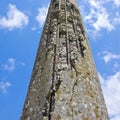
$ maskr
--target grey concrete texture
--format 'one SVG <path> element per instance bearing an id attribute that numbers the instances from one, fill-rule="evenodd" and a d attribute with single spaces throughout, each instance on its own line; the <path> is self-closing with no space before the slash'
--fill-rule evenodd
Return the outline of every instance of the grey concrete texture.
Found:
<path id="1" fill-rule="evenodd" d="M 109 120 L 109 119 L 105 103 L 100 84 L 95 67 L 91 52 L 86 34 L 80 13 L 76 5 L 76 0 L 52 0 L 50 6 L 41 38 L 36 58 L 27 94 L 21 118 L 21 120 Z"/>

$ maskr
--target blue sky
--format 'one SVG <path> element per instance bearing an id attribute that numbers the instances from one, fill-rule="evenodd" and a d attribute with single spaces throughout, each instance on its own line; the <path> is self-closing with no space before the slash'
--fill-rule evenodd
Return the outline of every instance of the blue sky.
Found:
<path id="1" fill-rule="evenodd" d="M 24 0 L 19 1 L 9 0 L 0 0 L 0 120 L 19 120 L 27 90 L 28 85 L 30 80 L 32 70 L 40 38 L 48 7 L 50 0 L 43 0 L 45 1 L 37 0 L 28 0 L 24 1 Z M 120 77 L 120 17 L 120 0 L 83 0 L 79 0 L 78 2 L 86 29 L 89 40 L 94 58 L 101 83 L 110 118 L 113 120 L 120 120 Z"/>

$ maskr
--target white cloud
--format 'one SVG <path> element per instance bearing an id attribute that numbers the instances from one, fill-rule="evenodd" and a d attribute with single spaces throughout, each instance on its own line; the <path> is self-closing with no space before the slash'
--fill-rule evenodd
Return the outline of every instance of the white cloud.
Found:
<path id="1" fill-rule="evenodd" d="M 114 2 L 116 6 L 120 6 L 120 0 L 114 0 Z"/>
<path id="2" fill-rule="evenodd" d="M 34 31 L 38 28 L 36 27 L 32 27 L 31 30 Z"/>
<path id="3" fill-rule="evenodd" d="M 10 58 L 8 59 L 6 64 L 2 65 L 3 69 L 7 71 L 12 72 L 14 71 L 17 65 L 21 65 L 24 66 L 25 64 L 24 63 L 17 60 L 13 58 Z"/>
<path id="4" fill-rule="evenodd" d="M 117 15 L 113 20 L 113 24 L 116 25 L 120 24 L 120 14 L 119 16 Z"/>
<path id="5" fill-rule="evenodd" d="M 38 15 L 36 17 L 37 22 L 38 21 L 40 27 L 42 27 L 45 21 L 47 15 L 48 9 L 48 7 L 41 7 L 43 8 L 39 8 L 38 11 Z"/>
<path id="6" fill-rule="evenodd" d="M 103 28 L 104 28 L 110 31 L 114 29 L 114 26 L 110 23 L 109 18 L 109 16 L 107 12 L 105 11 L 101 12 L 103 13 L 98 13 L 97 16 L 97 21 L 93 23 L 94 28 L 98 31 L 99 31 Z M 104 17 L 103 18 L 103 16 L 104 16 Z"/>
<path id="7" fill-rule="evenodd" d="M 120 120 L 120 116 L 118 116 L 120 115 L 116 116 L 110 119 L 113 120 Z"/>
<path id="8" fill-rule="evenodd" d="M 115 60 L 120 59 L 120 55 L 118 54 L 114 54 L 110 52 L 106 51 L 104 51 L 103 54 L 103 59 L 105 62 L 106 63 L 110 62 L 111 60 Z"/>
<path id="9" fill-rule="evenodd" d="M 120 115 L 118 115 L 112 118 L 110 119 L 113 120 L 120 120 Z"/>
<path id="10" fill-rule="evenodd" d="M 114 66 L 115 70 L 116 69 L 120 68 L 120 64 L 119 63 L 115 63 Z"/>
<path id="11" fill-rule="evenodd" d="M 85 0 L 83 5 L 81 6 L 84 6 L 80 9 L 82 9 L 81 11 L 83 12 L 81 12 L 85 22 L 87 30 L 90 36 L 91 34 L 93 38 L 94 37 L 99 36 L 102 30 L 106 30 L 108 32 L 112 32 L 110 31 L 116 30 L 116 29 L 120 24 L 120 10 L 119 12 L 118 7 L 120 7 L 120 0 L 88 0 L 90 1 Z M 83 3 L 82 1 L 81 3 Z M 87 9 L 86 7 L 87 5 Z"/>
<path id="12" fill-rule="evenodd" d="M 115 18 L 114 20 L 115 24 L 120 24 L 120 18 Z"/>
<path id="13" fill-rule="evenodd" d="M 93 26 L 96 31 L 99 31 L 103 28 L 108 30 L 109 31 L 113 30 L 114 28 L 114 27 L 111 22 L 109 17 L 109 13 L 107 11 L 103 6 L 103 4 L 102 6 L 103 2 L 94 0 L 90 0 L 89 3 L 91 7 L 90 9 L 90 13 L 86 16 L 85 17 L 85 21 L 87 22 L 92 26 Z"/>
<path id="14" fill-rule="evenodd" d="M 14 71 L 15 67 L 15 59 L 11 58 L 10 57 L 5 65 L 3 65 L 4 70 L 10 71 Z"/>
<path id="15" fill-rule="evenodd" d="M 111 118 L 111 120 L 120 120 L 120 108 L 119 110 L 120 106 L 120 72 L 116 72 L 115 74 L 110 76 L 104 77 L 100 74 L 98 74 L 101 82 L 104 95 L 108 110 L 109 114 Z"/>
<path id="16" fill-rule="evenodd" d="M 1 28 L 5 28 L 11 31 L 16 28 L 22 28 L 28 24 L 29 20 L 28 18 L 24 13 L 17 9 L 15 5 L 9 4 L 8 10 L 7 13 L 7 17 L 2 16 L 4 17 L 0 17 L 0 26 Z"/>
<path id="17" fill-rule="evenodd" d="M 0 91 L 4 92 L 2 93 L 7 93 L 7 88 L 11 86 L 11 83 L 9 82 L 0 82 Z"/>

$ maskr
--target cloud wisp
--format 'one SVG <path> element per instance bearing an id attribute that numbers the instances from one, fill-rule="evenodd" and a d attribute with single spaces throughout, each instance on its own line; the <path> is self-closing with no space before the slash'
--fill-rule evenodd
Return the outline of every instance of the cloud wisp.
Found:
<path id="1" fill-rule="evenodd" d="M 12 72 L 15 70 L 16 66 L 21 65 L 22 66 L 26 65 L 24 63 L 17 60 L 13 58 L 8 58 L 7 63 L 2 65 L 2 66 L 5 71 Z"/>
<path id="2" fill-rule="evenodd" d="M 104 51 L 103 54 L 103 59 L 105 63 L 107 63 L 113 60 L 117 60 L 120 59 L 120 55 L 118 54 L 114 54 L 110 52 L 106 51 Z"/>
<path id="3" fill-rule="evenodd" d="M 94 34 L 94 36 L 95 36 L 99 35 L 100 31 L 105 30 L 109 32 L 110 32 L 116 29 L 116 26 L 117 28 L 119 24 L 120 26 L 120 15 L 119 15 L 120 13 L 117 8 L 120 6 L 120 0 L 108 0 L 104 1 L 100 0 L 90 0 L 88 1 L 84 1 L 85 5 L 89 5 L 88 6 L 87 10 L 83 10 L 87 7 L 82 6 L 84 7 L 82 9 L 83 13 L 84 21 L 85 21 L 88 32 Z M 112 6 L 110 7 L 106 6 L 108 5 Z M 85 13 L 84 11 L 86 11 Z"/>
<path id="4" fill-rule="evenodd" d="M 10 82 L 2 82 L 4 81 L 0 82 L 0 90 L 3 94 L 7 93 L 7 88 L 12 86 Z"/>
<path id="5" fill-rule="evenodd" d="M 46 7 L 38 8 L 38 14 L 35 18 L 37 21 L 39 25 L 39 27 L 42 27 L 45 21 L 47 14 L 48 10 L 48 6 Z"/>
<path id="6" fill-rule="evenodd" d="M 4 16 L 0 17 L 0 28 L 7 29 L 11 31 L 15 29 L 20 29 L 28 25 L 29 21 L 28 15 L 27 17 L 22 11 L 21 11 L 17 9 L 15 5 L 11 4 L 9 4 L 8 11 L 7 12 L 7 16 Z"/>
<path id="7" fill-rule="evenodd" d="M 115 5 L 118 7 L 120 6 L 120 0 L 114 0 Z"/>
<path id="8" fill-rule="evenodd" d="M 120 120 L 120 111 L 119 107 L 120 109 L 120 103 L 119 105 L 120 101 L 120 96 L 119 98 L 120 94 L 119 96 L 120 92 L 120 72 L 116 72 L 116 73 L 110 76 L 105 77 L 100 74 L 100 73 L 98 74 L 100 79 L 104 95 L 108 110 L 111 120 Z"/>
<path id="9" fill-rule="evenodd" d="M 85 21 L 89 23 L 89 24 L 93 26 L 93 28 L 97 31 L 99 31 L 104 28 L 104 29 L 108 29 L 106 30 L 110 31 L 114 29 L 114 27 L 111 23 L 109 18 L 109 14 L 105 8 L 103 7 L 102 2 L 94 0 L 90 0 L 89 3 L 90 7 L 90 11 L 85 17 Z"/>

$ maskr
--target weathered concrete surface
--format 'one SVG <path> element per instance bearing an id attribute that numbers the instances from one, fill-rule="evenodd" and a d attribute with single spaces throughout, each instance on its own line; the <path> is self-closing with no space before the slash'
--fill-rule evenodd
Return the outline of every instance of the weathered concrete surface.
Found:
<path id="1" fill-rule="evenodd" d="M 41 39 L 32 75 L 24 107 L 22 115 L 21 120 L 109 120 L 104 100 L 99 81 L 95 68 L 85 31 L 82 22 L 80 14 L 78 9 L 75 4 L 75 0 L 52 0 L 51 3 L 43 33 Z"/>

